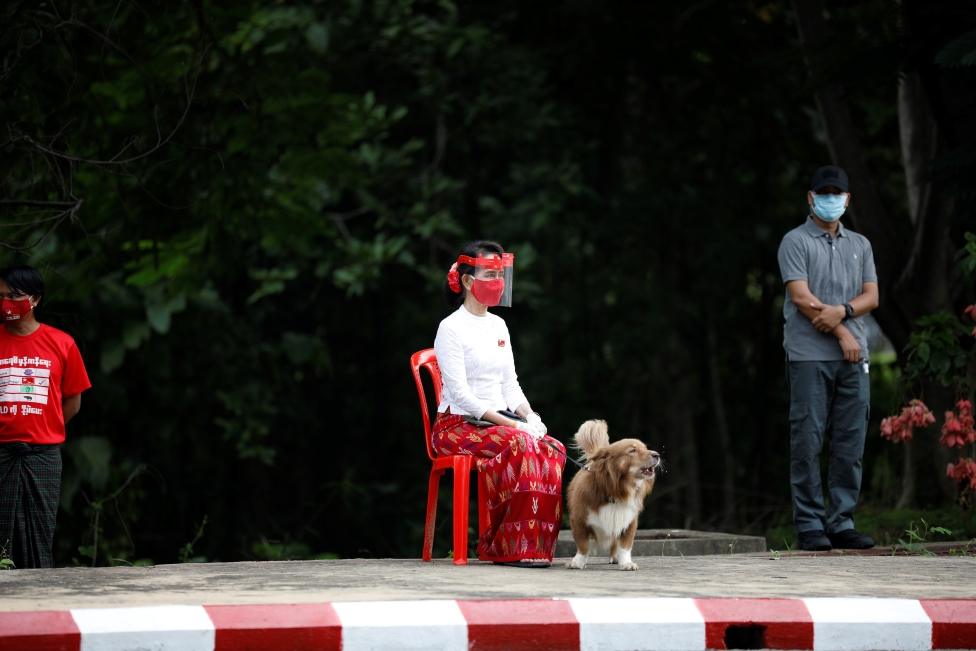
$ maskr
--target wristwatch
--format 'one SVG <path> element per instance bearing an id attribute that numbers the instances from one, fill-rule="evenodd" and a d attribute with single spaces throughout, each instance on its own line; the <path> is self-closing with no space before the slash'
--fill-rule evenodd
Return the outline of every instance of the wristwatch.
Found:
<path id="1" fill-rule="evenodd" d="M 854 317 L 854 309 L 850 303 L 842 303 L 845 311 L 845 315 L 844 320 L 846 320 Z"/>

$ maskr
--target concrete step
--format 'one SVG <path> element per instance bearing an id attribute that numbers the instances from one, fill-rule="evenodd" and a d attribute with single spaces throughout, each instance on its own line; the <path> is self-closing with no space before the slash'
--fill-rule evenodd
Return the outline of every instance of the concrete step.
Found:
<path id="1" fill-rule="evenodd" d="M 680 529 L 639 529 L 636 533 L 632 556 L 688 556 L 766 552 L 767 548 L 765 537 L 745 535 Z M 555 557 L 570 557 L 576 554 L 576 546 L 570 530 L 561 530 L 557 540 Z M 608 550 L 591 551 L 591 557 L 597 558 L 608 555 Z"/>

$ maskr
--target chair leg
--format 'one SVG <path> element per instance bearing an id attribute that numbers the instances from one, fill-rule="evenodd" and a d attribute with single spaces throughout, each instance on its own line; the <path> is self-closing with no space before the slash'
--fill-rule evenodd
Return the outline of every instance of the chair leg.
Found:
<path id="1" fill-rule="evenodd" d="M 469 492 L 470 482 L 470 472 L 473 458 L 469 455 L 457 455 L 454 459 L 453 469 L 454 475 L 453 534 L 454 542 L 454 565 L 467 565 Z"/>
<path id="2" fill-rule="evenodd" d="M 422 561 L 431 561 L 438 497 L 439 483 L 443 470 L 432 468 L 430 473 L 428 487 L 428 496 L 425 520 L 424 538 L 422 556 Z"/>

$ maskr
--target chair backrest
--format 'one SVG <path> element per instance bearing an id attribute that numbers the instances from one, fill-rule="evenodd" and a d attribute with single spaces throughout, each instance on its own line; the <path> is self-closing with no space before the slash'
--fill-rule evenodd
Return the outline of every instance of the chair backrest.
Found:
<path id="1" fill-rule="evenodd" d="M 439 367 L 433 347 L 415 352 L 411 357 L 410 364 L 416 387 L 420 404 L 420 408 L 424 426 L 425 444 L 429 458 L 433 461 L 435 457 L 431 439 L 432 425 L 425 392 L 421 376 L 420 369 L 424 369 L 429 373 L 433 387 L 435 408 L 440 402 L 442 382 Z"/>

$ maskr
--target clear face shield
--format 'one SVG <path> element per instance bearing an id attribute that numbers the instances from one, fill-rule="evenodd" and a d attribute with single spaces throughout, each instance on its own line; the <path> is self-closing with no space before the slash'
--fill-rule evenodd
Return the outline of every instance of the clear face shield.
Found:
<path id="1" fill-rule="evenodd" d="M 475 258 L 462 255 L 457 260 L 457 265 L 468 265 L 474 268 L 472 285 L 469 290 L 476 299 L 487 307 L 501 306 L 510 308 L 512 304 L 514 268 L 514 254 L 510 253 L 497 254 L 489 253 Z"/>

